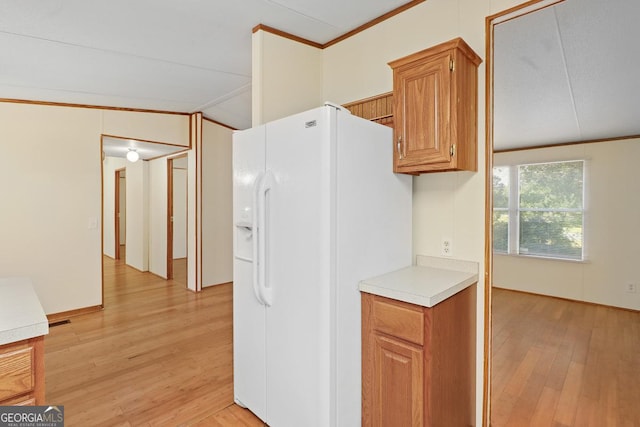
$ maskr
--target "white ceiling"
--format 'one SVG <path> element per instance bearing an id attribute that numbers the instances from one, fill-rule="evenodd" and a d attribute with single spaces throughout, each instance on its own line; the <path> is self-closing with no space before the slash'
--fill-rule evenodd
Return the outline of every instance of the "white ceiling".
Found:
<path id="1" fill-rule="evenodd" d="M 494 35 L 494 146 L 496 150 L 609 138 L 640 134 L 640 24 L 640 0 L 567 0 L 554 6 L 496 25 Z"/>
<path id="2" fill-rule="evenodd" d="M 185 112 L 202 111 L 206 117 L 239 129 L 251 126 L 251 29 L 261 23 L 319 43 L 325 43 L 409 1 L 402 0 L 246 0 L 233 2 L 216 0 L 0 0 L 0 98 L 6 98 Z M 636 44 L 640 37 L 640 0 L 567 0 L 554 6 L 498 25 L 495 29 L 495 112 L 494 135 L 496 150 L 640 134 L 640 78 L 640 49 Z"/>
<path id="3" fill-rule="evenodd" d="M 206 117 L 239 129 L 249 128 L 251 124 L 251 44 L 252 28 L 261 23 L 318 43 L 325 43 L 408 2 L 404 0 L 247 0 L 237 1 L 207 0 L 0 0 L 0 98 L 6 98 L 184 112 L 202 111 Z"/>

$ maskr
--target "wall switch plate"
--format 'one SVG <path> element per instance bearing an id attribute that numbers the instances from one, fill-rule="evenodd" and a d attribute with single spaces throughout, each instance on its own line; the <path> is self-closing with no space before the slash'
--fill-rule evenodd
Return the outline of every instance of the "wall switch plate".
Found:
<path id="1" fill-rule="evenodd" d="M 627 283 L 626 289 L 627 293 L 637 293 L 637 285 L 632 283 L 628 284 Z"/>
<path id="2" fill-rule="evenodd" d="M 452 242 L 450 238 L 442 238 L 441 247 L 441 254 L 444 256 L 452 256 Z"/>

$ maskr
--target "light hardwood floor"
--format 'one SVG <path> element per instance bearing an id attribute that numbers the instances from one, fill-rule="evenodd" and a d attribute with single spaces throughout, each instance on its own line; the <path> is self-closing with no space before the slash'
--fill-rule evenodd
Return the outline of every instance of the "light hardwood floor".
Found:
<path id="1" fill-rule="evenodd" d="M 46 404 L 64 405 L 66 426 L 74 426 L 263 426 L 262 422 L 248 411 L 233 405 L 232 388 L 232 289 L 230 284 L 209 288 L 198 294 L 186 290 L 184 286 L 126 266 L 120 261 L 104 258 L 105 287 L 105 309 L 100 312 L 71 318 L 71 323 L 52 327 L 45 340 Z"/>
<path id="2" fill-rule="evenodd" d="M 577 426 L 640 426 L 640 313 L 493 288 L 492 426 Z"/>

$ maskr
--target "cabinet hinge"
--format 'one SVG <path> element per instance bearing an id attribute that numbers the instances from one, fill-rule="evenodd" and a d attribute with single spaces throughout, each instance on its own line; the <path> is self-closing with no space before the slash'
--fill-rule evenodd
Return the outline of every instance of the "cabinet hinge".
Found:
<path id="1" fill-rule="evenodd" d="M 453 157 L 455 156 L 456 149 L 456 145 L 454 143 L 450 148 L 450 156 Z"/>
<path id="2" fill-rule="evenodd" d="M 455 67 L 454 64 L 455 66 L 454 59 L 452 58 L 450 58 L 449 65 L 450 71 L 453 72 Z"/>

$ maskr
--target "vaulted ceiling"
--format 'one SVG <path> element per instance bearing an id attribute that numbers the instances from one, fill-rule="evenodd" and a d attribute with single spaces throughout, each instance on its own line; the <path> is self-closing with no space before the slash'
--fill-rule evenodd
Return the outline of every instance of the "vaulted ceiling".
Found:
<path id="1" fill-rule="evenodd" d="M 495 27 L 494 60 L 494 149 L 499 150 L 611 138 L 640 134 L 640 25 L 640 0 L 566 0 L 551 7 L 499 24 Z"/>
<path id="2" fill-rule="evenodd" d="M 261 23 L 315 42 L 323 44 L 409 2 L 405 0 L 256 0 L 229 1 L 213 0 L 0 0 L 0 98 L 5 98 L 184 112 L 202 111 L 206 117 L 239 129 L 251 127 L 251 44 L 252 28 Z"/>
<path id="3" fill-rule="evenodd" d="M 319 43 L 325 43 L 385 13 L 410 2 L 406 0 L 246 0 L 233 2 L 216 0 L 0 0 L 0 98 L 6 98 L 184 112 L 202 111 L 206 117 L 239 129 L 251 127 L 251 29 L 261 23 Z M 495 30 L 495 113 L 494 134 L 496 150 L 640 134 L 640 78 L 640 49 L 636 44 L 640 37 L 640 0 L 566 0 L 556 5 L 498 25 Z"/>

